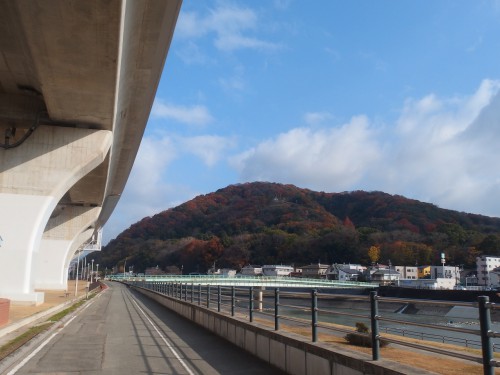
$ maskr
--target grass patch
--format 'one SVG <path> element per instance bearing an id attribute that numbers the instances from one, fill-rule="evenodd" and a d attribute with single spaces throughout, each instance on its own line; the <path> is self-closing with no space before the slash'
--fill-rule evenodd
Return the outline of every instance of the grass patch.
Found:
<path id="1" fill-rule="evenodd" d="M 46 331 L 55 324 L 55 323 L 74 311 L 82 305 L 95 296 L 95 292 L 88 295 L 88 299 L 83 299 L 75 303 L 69 307 L 53 315 L 44 322 L 36 326 L 30 328 L 25 332 L 0 347 L 0 361 L 2 360 L 17 350 L 38 335 Z"/>
<path id="2" fill-rule="evenodd" d="M 39 334 L 49 329 L 55 322 L 46 322 L 42 324 L 31 328 L 19 336 L 13 339 L 4 345 L 0 347 L 0 361 L 2 360 L 21 347 L 26 343 Z"/>

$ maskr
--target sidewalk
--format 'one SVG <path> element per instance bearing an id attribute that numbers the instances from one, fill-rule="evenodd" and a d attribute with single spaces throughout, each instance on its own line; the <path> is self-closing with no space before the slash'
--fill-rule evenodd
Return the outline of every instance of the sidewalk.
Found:
<path id="1" fill-rule="evenodd" d="M 68 280 L 68 290 L 47 291 L 43 290 L 37 290 L 45 293 L 44 303 L 37 306 L 25 305 L 10 305 L 9 314 L 9 320 L 7 324 L 0 327 L 0 346 L 4 344 L 13 338 L 21 334 L 36 323 L 45 319 L 69 306 L 86 295 L 86 290 L 87 282 L 81 279 L 78 283 L 77 295 L 75 297 L 75 280 Z"/>

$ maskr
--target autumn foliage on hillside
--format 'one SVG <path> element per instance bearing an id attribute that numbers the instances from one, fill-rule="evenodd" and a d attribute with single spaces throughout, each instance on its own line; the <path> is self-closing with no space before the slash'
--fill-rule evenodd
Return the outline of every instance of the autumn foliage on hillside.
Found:
<path id="1" fill-rule="evenodd" d="M 162 268 L 175 265 L 185 272 L 205 272 L 215 261 L 217 266 L 239 268 L 247 264 L 270 264 L 277 263 L 303 265 L 317 262 L 330 263 L 352 262 L 370 264 L 369 249 L 375 245 L 380 251 L 379 262 L 406 265 L 438 264 L 441 251 L 446 254 L 447 264 L 473 265 L 478 254 L 500 255 L 500 219 L 442 209 L 434 205 L 380 192 L 359 191 L 340 193 L 317 192 L 281 184 L 256 182 L 229 186 L 210 194 L 199 196 L 188 202 L 137 222 L 111 242 L 97 255 L 99 263 L 110 269 L 121 271 L 126 258 L 128 265 L 134 265 L 134 272 L 142 272 L 146 267 L 158 266 Z"/>

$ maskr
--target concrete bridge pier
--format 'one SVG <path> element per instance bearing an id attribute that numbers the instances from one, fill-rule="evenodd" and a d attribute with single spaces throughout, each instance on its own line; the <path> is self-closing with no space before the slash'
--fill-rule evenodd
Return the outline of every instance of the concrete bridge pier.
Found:
<path id="1" fill-rule="evenodd" d="M 58 290 L 67 290 L 67 279 L 69 263 L 78 248 L 92 236 L 93 230 L 92 226 L 96 221 L 101 210 L 101 207 L 80 207 L 70 206 L 64 209 L 62 213 L 50 219 L 44 232 L 35 265 L 35 289 Z"/>
<path id="2" fill-rule="evenodd" d="M 59 214 L 66 202 L 76 202 L 69 199 L 63 199 L 67 194 L 71 195 L 70 189 L 105 160 L 112 142 L 111 131 L 51 126 L 39 126 L 22 144 L 14 148 L 0 149 L 0 235 L 2 239 L 0 250 L 0 298 L 8 298 L 14 303 L 39 304 L 44 302 L 44 294 L 35 292 L 36 282 L 36 262 L 47 257 L 48 251 L 41 249 L 42 238 L 46 227 L 50 220 Z M 44 248 L 53 246 L 47 242 Z M 65 243 L 64 247 L 69 248 L 69 243 Z M 55 270 L 46 270 L 51 274 Z"/>

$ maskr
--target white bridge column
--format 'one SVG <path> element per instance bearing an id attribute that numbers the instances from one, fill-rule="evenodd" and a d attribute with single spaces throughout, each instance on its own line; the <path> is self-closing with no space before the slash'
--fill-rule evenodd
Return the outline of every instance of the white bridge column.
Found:
<path id="1" fill-rule="evenodd" d="M 34 263 L 41 241 L 44 230 L 55 207 L 64 194 L 79 180 L 104 160 L 112 141 L 112 135 L 110 131 L 48 126 L 39 126 L 31 136 L 21 145 L 12 149 L 0 149 L 0 235 L 3 239 L 0 249 L 0 298 L 8 298 L 14 303 L 23 303 L 38 304 L 43 302 L 43 293 L 35 293 Z M 60 255 L 65 259 L 65 254 Z"/>
<path id="2" fill-rule="evenodd" d="M 76 251 L 83 243 L 91 237 L 93 231 L 85 230 L 95 223 L 101 210 L 101 207 L 75 207 L 71 206 L 65 208 L 61 214 L 55 217 L 50 219 L 43 235 L 39 251 L 37 255 L 34 272 L 35 276 L 35 288 L 49 290 L 67 290 L 67 278 L 69 261 Z M 82 232 L 84 234 L 83 239 L 81 236 Z"/>

